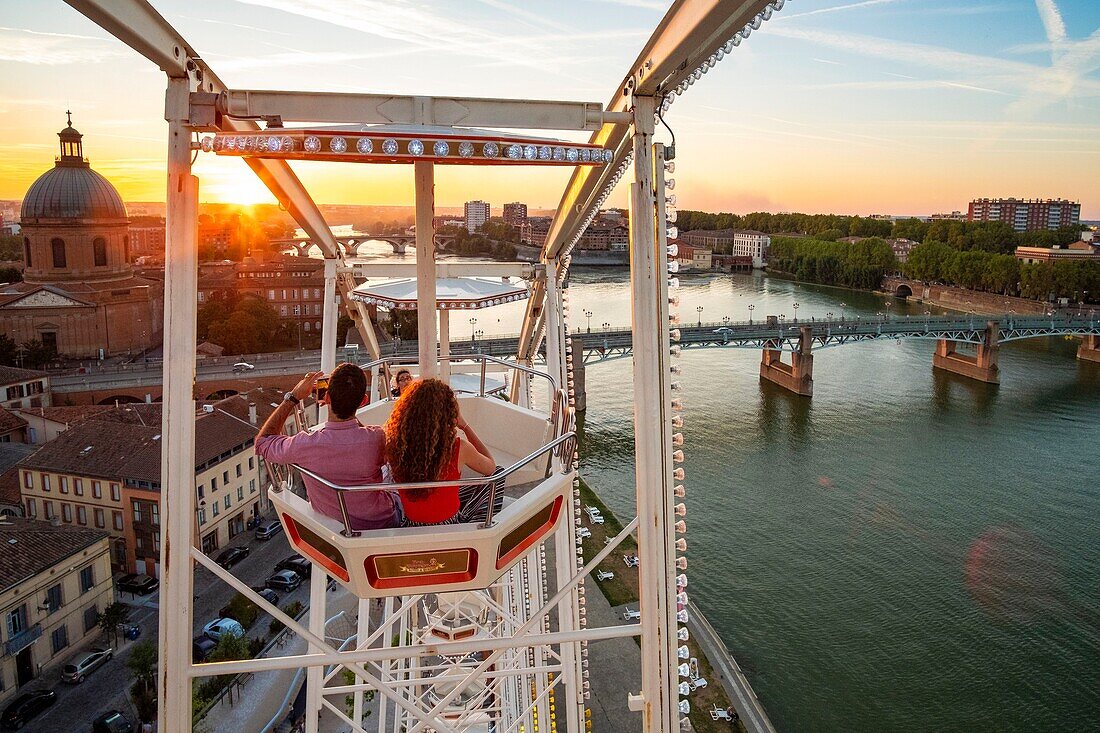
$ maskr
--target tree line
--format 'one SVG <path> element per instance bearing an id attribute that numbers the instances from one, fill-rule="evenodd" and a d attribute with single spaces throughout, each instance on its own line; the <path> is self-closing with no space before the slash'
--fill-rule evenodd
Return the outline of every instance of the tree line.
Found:
<path id="1" fill-rule="evenodd" d="M 861 289 L 874 289 L 880 286 L 884 273 L 896 271 L 898 265 L 896 257 L 890 245 L 882 238 L 869 238 L 853 243 L 828 241 L 808 238 L 774 237 L 772 241 L 768 259 L 770 268 L 790 274 L 803 281 Z"/>

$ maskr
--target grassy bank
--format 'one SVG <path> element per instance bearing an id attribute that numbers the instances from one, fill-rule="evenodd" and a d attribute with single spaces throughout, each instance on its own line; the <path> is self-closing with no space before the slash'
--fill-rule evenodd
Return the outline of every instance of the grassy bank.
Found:
<path id="1" fill-rule="evenodd" d="M 637 554 L 636 538 L 632 535 L 624 539 L 622 543 L 599 564 L 590 577 L 600 589 L 613 608 L 630 603 L 637 608 L 638 596 L 638 568 L 627 568 L 623 560 L 624 555 Z M 713 704 L 725 709 L 731 704 L 706 655 L 692 638 L 686 642 L 692 656 L 697 658 L 701 676 L 710 682 L 707 687 L 693 693 L 689 698 L 692 708 L 689 716 L 696 732 L 701 733 L 729 733 L 732 729 L 744 733 L 745 728 L 739 720 L 734 727 L 725 722 L 712 720 L 709 713 Z M 583 555 L 586 565 L 605 547 L 606 539 L 615 537 L 623 530 L 623 524 L 582 479 L 580 486 L 582 505 L 597 507 L 606 520 L 602 525 L 589 523 L 583 513 L 584 525 L 593 534 L 582 542 Z M 595 581 L 595 574 L 598 569 L 613 572 L 615 577 L 605 581 Z"/>

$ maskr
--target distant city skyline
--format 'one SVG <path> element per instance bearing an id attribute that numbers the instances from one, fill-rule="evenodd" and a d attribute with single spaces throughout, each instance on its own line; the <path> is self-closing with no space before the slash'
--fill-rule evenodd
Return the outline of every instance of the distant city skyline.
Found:
<path id="1" fill-rule="evenodd" d="M 1100 189 L 1095 176 L 1100 151 L 1100 4 L 1087 0 L 794 0 L 677 101 L 666 117 L 677 136 L 679 208 L 712 211 L 926 215 L 963 209 L 975 198 L 1064 198 L 1082 202 L 1081 219 L 1100 220 Z M 343 0 L 338 13 L 322 1 L 257 0 L 177 2 L 155 1 L 156 8 L 180 30 L 227 83 L 239 87 L 573 99 L 606 102 L 669 3 L 652 0 L 609 0 L 524 4 L 495 0 L 426 7 L 411 0 Z M 73 124 L 85 135 L 85 153 L 128 202 L 164 200 L 163 73 L 64 4 L 0 1 L 0 199 L 20 199 L 37 176 L 52 165 L 66 109 L 73 109 Z M 452 208 L 474 198 L 495 202 L 525 201 L 531 209 L 555 208 L 569 174 L 563 170 L 480 170 L 440 167 L 437 172 L 437 203 Z M 412 203 L 412 167 L 294 164 L 318 203 L 388 206 Z M 203 201 L 250 203 L 272 201 L 242 161 L 201 156 L 196 166 Z M 607 204 L 625 206 L 625 183 Z"/>

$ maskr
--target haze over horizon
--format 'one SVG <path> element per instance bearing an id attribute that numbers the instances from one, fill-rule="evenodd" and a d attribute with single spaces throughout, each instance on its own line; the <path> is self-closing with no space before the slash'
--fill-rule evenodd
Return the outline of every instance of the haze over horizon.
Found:
<path id="1" fill-rule="evenodd" d="M 790 0 L 785 8 L 676 101 L 666 118 L 677 138 L 677 192 L 680 208 L 743 213 L 757 210 L 863 214 L 925 214 L 962 209 L 974 197 L 1066 198 L 1082 201 L 1082 219 L 1100 219 L 1100 121 L 1100 4 L 1087 0 Z M 606 102 L 670 3 L 652 0 L 540 3 L 478 0 L 461 5 L 407 0 L 236 0 L 157 3 L 156 8 L 188 39 L 227 83 L 236 87 L 568 99 Z M 51 166 L 67 108 L 85 139 L 85 154 L 128 201 L 164 201 L 163 72 L 60 2 L 31 4 L 0 0 L 0 199 L 19 199 L 37 176 Z M 437 203 L 450 207 L 478 197 L 494 204 L 520 199 L 533 208 L 555 208 L 568 177 L 567 170 L 437 168 Z M 294 163 L 318 203 L 407 206 L 412 200 L 411 166 L 342 166 Z M 243 203 L 273 201 L 241 161 L 200 155 L 196 165 L 202 200 Z M 626 205 L 623 184 L 608 205 Z"/>

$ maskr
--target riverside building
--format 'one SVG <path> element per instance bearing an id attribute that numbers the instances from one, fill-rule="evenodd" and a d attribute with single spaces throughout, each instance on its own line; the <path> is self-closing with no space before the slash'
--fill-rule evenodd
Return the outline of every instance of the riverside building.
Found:
<path id="1" fill-rule="evenodd" d="M 970 201 L 967 217 L 967 221 L 1000 221 L 1011 225 L 1015 231 L 1036 231 L 1078 225 L 1080 221 L 1080 203 L 1062 199 L 1018 199 L 1014 198 L 996 199 L 983 198 Z"/>

